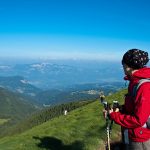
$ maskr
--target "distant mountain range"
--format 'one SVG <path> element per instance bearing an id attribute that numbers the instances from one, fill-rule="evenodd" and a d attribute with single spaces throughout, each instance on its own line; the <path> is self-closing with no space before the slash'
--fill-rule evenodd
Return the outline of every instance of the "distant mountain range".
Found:
<path id="1" fill-rule="evenodd" d="M 28 101 L 38 104 L 46 106 L 58 104 L 71 101 L 82 100 L 94 99 L 98 97 L 100 91 L 104 91 L 106 95 L 110 94 L 113 92 L 117 91 L 125 85 L 122 79 L 123 75 L 121 68 L 119 63 L 94 62 L 78 62 L 58 63 L 59 64 L 53 63 L 40 63 L 25 64 L 9 65 L 0 65 L 0 87 L 4 88 L 11 91 L 21 94 L 28 97 Z"/>
<path id="2" fill-rule="evenodd" d="M 35 104 L 38 105 L 48 106 L 53 105 L 64 103 L 74 101 L 86 100 L 95 99 L 99 97 L 99 92 L 102 91 L 107 95 L 117 91 L 121 89 L 123 86 L 123 82 L 108 82 L 94 83 L 80 84 L 69 86 L 67 87 L 69 88 L 56 89 L 42 90 L 38 88 L 33 85 L 31 85 L 28 81 L 23 78 L 25 77 L 17 76 L 14 76 L 10 77 L 0 77 L 0 87 L 4 88 L 8 90 L 16 93 L 20 95 L 26 99 L 27 101 Z"/>
<path id="3" fill-rule="evenodd" d="M 5 88 L 11 91 L 22 94 L 32 96 L 32 97 L 37 96 L 35 95 L 41 91 L 42 90 L 32 85 L 25 79 L 23 78 L 25 77 L 17 76 L 8 76 L 6 77 L 0 77 L 0 87 Z"/>
<path id="4" fill-rule="evenodd" d="M 49 105 L 47 106 L 52 105 L 59 104 L 73 101 L 88 100 L 95 99 L 99 98 L 99 93 L 103 91 L 105 95 L 109 95 L 120 90 L 120 89 L 125 88 L 124 83 L 122 82 L 110 82 L 112 83 L 106 82 L 101 82 L 103 83 L 82 84 L 75 85 L 67 88 L 68 89 L 54 90 L 49 90 L 43 91 L 38 94 L 37 95 L 36 99 L 38 102 L 39 103 Z"/>
<path id="5" fill-rule="evenodd" d="M 113 82 L 122 80 L 123 76 L 123 73 L 121 69 L 120 63 L 116 62 L 112 63 L 113 62 L 89 62 L 91 61 L 85 62 L 75 62 L 69 61 L 71 62 L 63 63 L 57 63 L 59 64 L 49 62 L 47 63 L 42 62 L 40 63 L 25 64 L 9 65 L 0 65 L 0 76 L 21 76 L 25 78 L 28 82 L 29 83 L 39 88 L 44 90 L 53 89 L 57 89 L 66 88 L 73 85 L 77 84 L 98 83 L 104 81 Z"/>

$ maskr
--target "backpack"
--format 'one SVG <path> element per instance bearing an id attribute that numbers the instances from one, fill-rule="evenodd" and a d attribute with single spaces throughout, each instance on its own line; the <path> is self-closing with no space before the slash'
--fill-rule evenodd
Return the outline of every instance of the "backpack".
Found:
<path id="1" fill-rule="evenodd" d="M 132 96 L 135 97 L 136 97 L 136 93 L 140 86 L 144 83 L 149 82 L 150 84 L 150 78 L 146 78 L 148 79 L 143 79 L 139 80 L 139 82 L 133 87 Z M 150 129 L 150 115 L 147 121 L 142 127 Z"/>

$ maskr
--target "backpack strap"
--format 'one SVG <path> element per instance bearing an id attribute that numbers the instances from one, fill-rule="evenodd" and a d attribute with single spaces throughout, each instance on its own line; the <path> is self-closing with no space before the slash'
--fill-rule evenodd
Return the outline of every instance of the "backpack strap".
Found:
<path id="1" fill-rule="evenodd" d="M 136 97 L 136 93 L 139 88 L 143 83 L 150 82 L 150 78 L 146 78 L 148 79 L 143 79 L 139 80 L 138 84 L 133 87 L 133 89 L 132 96 L 135 97 Z M 141 127 L 146 128 L 150 129 L 150 115 L 146 123 Z"/>
<path id="2" fill-rule="evenodd" d="M 136 83 L 138 84 L 133 87 L 132 96 L 135 97 L 136 95 L 136 93 L 139 88 L 142 84 L 146 82 L 150 82 L 150 78 L 146 78 L 148 79 L 142 79 L 138 81 L 140 82 Z"/>

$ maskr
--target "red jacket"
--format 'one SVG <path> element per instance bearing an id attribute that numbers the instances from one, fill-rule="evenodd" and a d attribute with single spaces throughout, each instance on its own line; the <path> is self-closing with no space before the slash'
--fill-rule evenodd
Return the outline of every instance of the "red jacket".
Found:
<path id="1" fill-rule="evenodd" d="M 142 127 L 146 122 L 148 119 L 150 115 L 150 83 L 148 82 L 142 84 L 139 88 L 136 93 L 136 97 L 131 96 L 132 91 L 134 86 L 137 84 L 140 79 L 150 78 L 150 68 L 145 67 L 145 68 L 140 69 L 132 74 L 132 76 L 126 78 L 129 80 L 128 93 L 131 93 L 124 97 L 125 98 L 124 113 L 118 112 L 113 112 L 110 114 L 110 118 L 123 127 L 128 128 L 128 131 L 129 137 L 132 141 L 141 142 L 148 141 L 146 140 L 150 139 L 150 129 Z"/>

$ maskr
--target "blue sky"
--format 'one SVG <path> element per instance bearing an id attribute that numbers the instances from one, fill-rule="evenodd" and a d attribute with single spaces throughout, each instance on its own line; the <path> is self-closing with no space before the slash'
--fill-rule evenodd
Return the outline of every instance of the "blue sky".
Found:
<path id="1" fill-rule="evenodd" d="M 0 49 L 1 57 L 23 58 L 25 57 L 29 58 L 60 59 L 95 59 L 118 60 L 120 59 L 125 51 L 131 48 L 138 48 L 150 52 L 150 9 L 149 11 L 150 4 L 150 0 L 106 0 L 36 0 L 0 0 Z"/>

